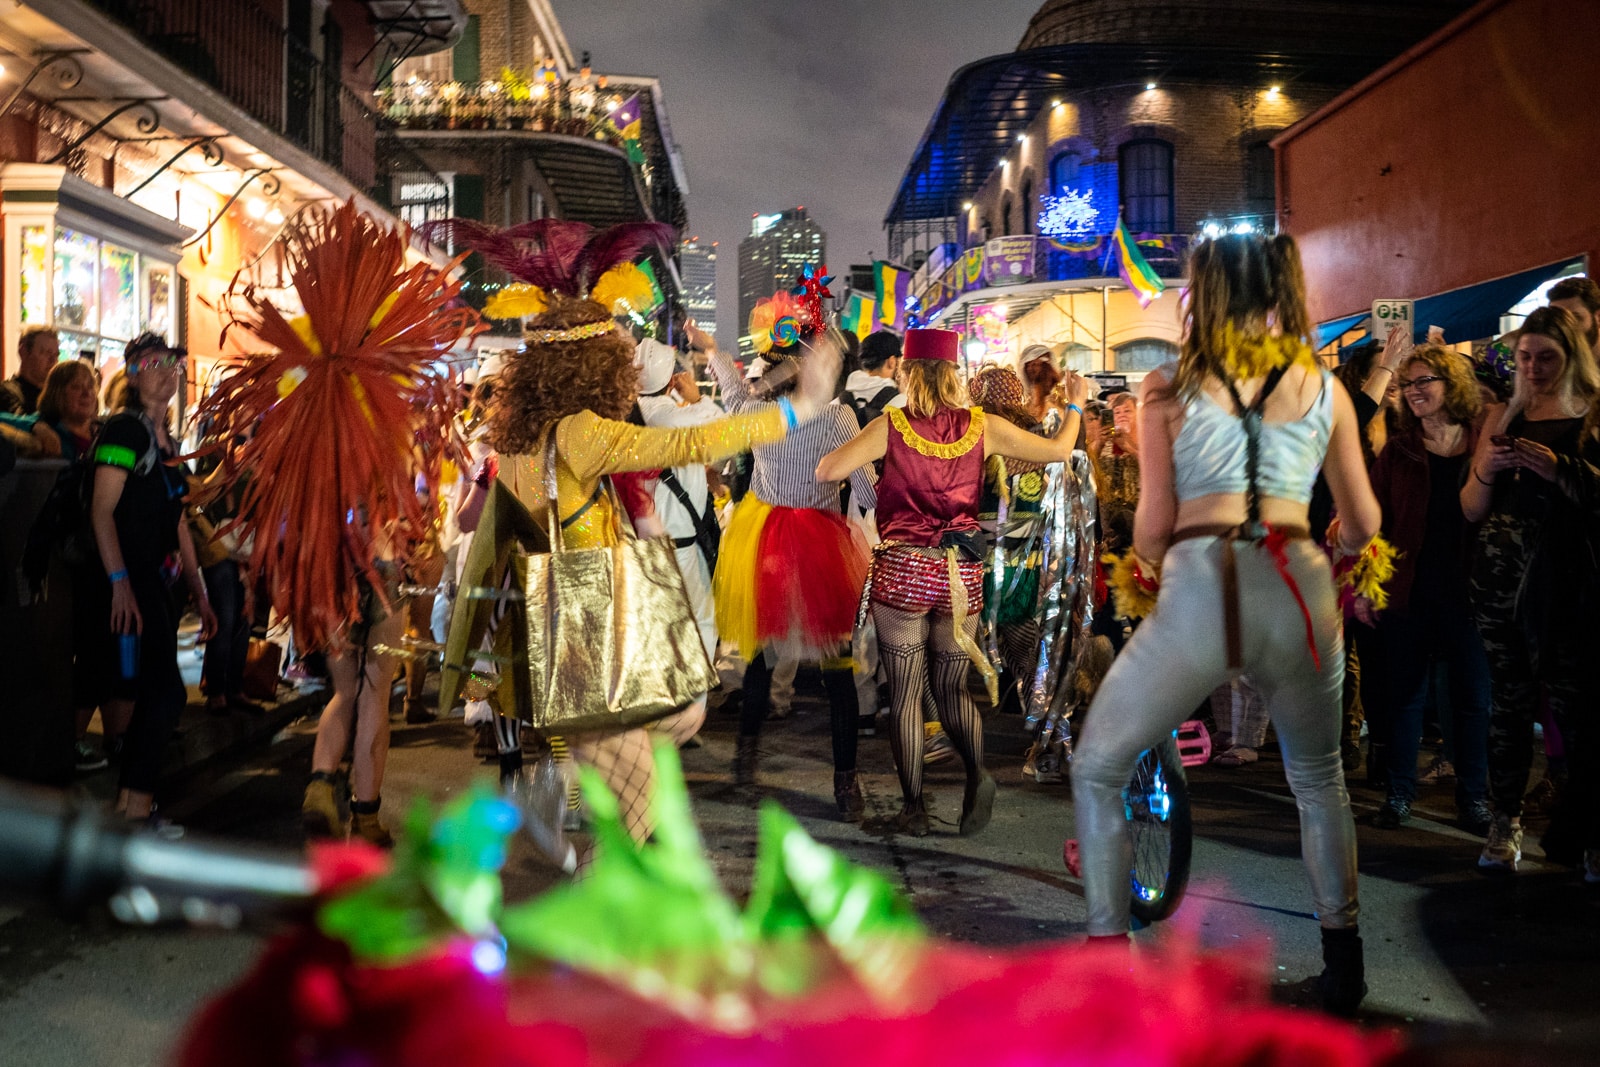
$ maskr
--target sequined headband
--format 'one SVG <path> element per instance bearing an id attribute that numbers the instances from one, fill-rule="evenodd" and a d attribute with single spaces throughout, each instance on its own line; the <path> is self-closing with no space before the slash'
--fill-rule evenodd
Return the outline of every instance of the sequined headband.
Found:
<path id="1" fill-rule="evenodd" d="M 539 344 L 584 340 L 602 336 L 613 331 L 616 327 L 612 320 L 602 320 L 573 327 L 557 329 L 539 329 L 527 331 L 524 335 L 525 342 Z"/>

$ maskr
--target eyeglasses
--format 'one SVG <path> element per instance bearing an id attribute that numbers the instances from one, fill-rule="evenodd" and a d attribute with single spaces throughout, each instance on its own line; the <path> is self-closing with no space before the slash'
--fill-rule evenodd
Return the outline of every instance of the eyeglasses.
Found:
<path id="1" fill-rule="evenodd" d="M 1399 382 L 1399 386 L 1401 390 L 1416 390 L 1423 389 L 1435 382 L 1445 381 L 1444 377 L 1436 376 L 1426 376 L 1406 381 Z"/>
<path id="2" fill-rule="evenodd" d="M 161 369 L 182 368 L 186 366 L 186 356 L 178 353 L 169 352 L 161 355 L 140 355 L 130 362 L 134 369 Z"/>

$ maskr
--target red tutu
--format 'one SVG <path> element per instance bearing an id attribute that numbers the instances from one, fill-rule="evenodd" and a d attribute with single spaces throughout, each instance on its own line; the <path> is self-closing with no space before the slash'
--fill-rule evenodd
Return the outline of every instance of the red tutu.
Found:
<path id="1" fill-rule="evenodd" d="M 868 566 L 867 557 L 853 539 L 843 516 L 818 509 L 774 507 L 762 528 L 756 570 L 757 632 L 761 645 L 799 645 L 830 655 L 851 637 Z"/>

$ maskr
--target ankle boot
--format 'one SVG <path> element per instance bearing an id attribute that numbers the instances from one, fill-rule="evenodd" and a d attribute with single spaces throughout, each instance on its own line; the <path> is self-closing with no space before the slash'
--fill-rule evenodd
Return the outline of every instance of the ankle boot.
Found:
<path id="1" fill-rule="evenodd" d="M 894 828 L 899 832 L 918 837 L 928 836 L 929 830 L 929 819 L 923 802 L 919 799 L 915 801 L 907 801 L 900 812 L 893 819 Z"/>
<path id="2" fill-rule="evenodd" d="M 735 786 L 753 786 L 755 782 L 758 754 L 759 736 L 742 736 L 737 737 L 735 758 L 733 765 L 733 778 Z"/>
<path id="3" fill-rule="evenodd" d="M 1325 1012 L 1342 1017 L 1353 1017 L 1368 988 L 1364 980 L 1363 947 L 1357 927 L 1338 929 L 1323 928 L 1321 932 L 1325 969 L 1316 981 Z"/>
<path id="4" fill-rule="evenodd" d="M 388 849 L 393 847 L 394 841 L 388 830 L 383 826 L 379 815 L 380 799 L 369 802 L 352 801 L 351 807 L 352 811 L 351 836 L 368 842 L 380 848 Z"/>
<path id="5" fill-rule="evenodd" d="M 848 771 L 836 771 L 834 775 L 834 795 L 841 819 L 851 823 L 860 822 L 864 813 L 864 799 L 855 769 Z"/>
<path id="6" fill-rule="evenodd" d="M 975 775 L 969 775 L 965 790 L 959 829 L 960 834 L 965 836 L 977 833 L 986 827 L 990 821 L 996 790 L 996 783 L 993 777 L 981 770 Z"/>
<path id="7" fill-rule="evenodd" d="M 302 825 L 309 836 L 323 838 L 341 838 L 345 836 L 344 822 L 340 812 L 334 788 L 334 776 L 324 772 L 314 772 L 304 794 L 302 806 Z"/>

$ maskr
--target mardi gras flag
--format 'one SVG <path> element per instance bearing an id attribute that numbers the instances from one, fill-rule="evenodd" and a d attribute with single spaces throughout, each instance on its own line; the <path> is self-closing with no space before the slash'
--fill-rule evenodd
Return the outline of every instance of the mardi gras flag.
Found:
<path id="1" fill-rule="evenodd" d="M 876 330 L 879 324 L 875 321 L 876 301 L 873 297 L 852 291 L 841 319 L 843 328 L 852 332 L 859 338 L 863 339 Z"/>
<path id="2" fill-rule="evenodd" d="M 651 287 L 654 300 L 650 309 L 644 309 L 640 314 L 646 314 L 650 311 L 660 306 L 664 299 L 664 294 L 657 277 L 653 263 L 649 260 L 646 260 L 639 265 L 640 269 L 648 279 Z"/>
<path id="3" fill-rule="evenodd" d="M 906 324 L 906 303 L 913 271 L 898 267 L 879 260 L 874 265 L 876 288 L 875 301 L 878 311 L 878 322 L 897 331 L 904 331 Z"/>
<path id="4" fill-rule="evenodd" d="M 623 137 L 624 147 L 631 161 L 638 165 L 646 161 L 642 148 L 642 109 L 639 95 L 635 94 L 611 112 L 611 120 Z"/>
<path id="5" fill-rule="evenodd" d="M 1119 273 L 1124 283 L 1137 297 L 1142 307 L 1146 306 L 1164 291 L 1165 285 L 1142 255 L 1134 238 L 1119 215 L 1117 227 L 1113 237 L 1116 249 Z"/>

